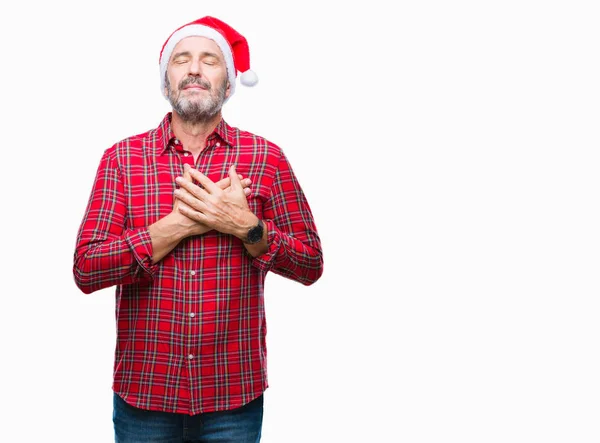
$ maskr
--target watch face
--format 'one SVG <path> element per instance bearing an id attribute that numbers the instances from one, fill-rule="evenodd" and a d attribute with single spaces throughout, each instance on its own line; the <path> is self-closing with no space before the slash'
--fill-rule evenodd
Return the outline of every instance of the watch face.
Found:
<path id="1" fill-rule="evenodd" d="M 263 227 L 262 223 L 259 223 L 259 224 L 248 231 L 248 243 L 252 243 L 251 244 L 259 242 L 262 238 L 263 234 Z"/>

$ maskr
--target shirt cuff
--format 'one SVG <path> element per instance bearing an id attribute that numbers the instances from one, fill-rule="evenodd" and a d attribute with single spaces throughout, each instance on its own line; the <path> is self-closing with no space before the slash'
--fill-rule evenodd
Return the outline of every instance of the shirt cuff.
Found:
<path id="1" fill-rule="evenodd" d="M 152 247 L 152 243 L 149 232 L 147 228 L 132 230 L 128 230 L 125 235 L 125 240 L 129 246 L 138 264 L 138 266 L 134 273 L 134 278 L 135 280 L 147 278 L 152 278 L 158 267 L 158 263 L 152 265 L 152 258 L 153 252 Z M 146 276 L 142 274 L 142 273 L 149 274 Z"/>
<path id="2" fill-rule="evenodd" d="M 252 262 L 253 266 L 254 266 L 266 273 L 274 266 L 276 259 L 281 248 L 283 247 L 281 234 L 273 222 L 269 220 L 263 220 L 268 233 L 267 242 L 268 247 L 267 252 L 254 258 Z"/>

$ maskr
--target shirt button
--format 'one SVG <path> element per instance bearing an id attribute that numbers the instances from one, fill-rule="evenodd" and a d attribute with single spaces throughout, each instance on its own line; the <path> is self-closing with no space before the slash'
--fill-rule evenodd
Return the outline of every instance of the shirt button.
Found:
<path id="1" fill-rule="evenodd" d="M 189 317 L 194 318 L 195 317 L 195 313 L 194 312 L 190 312 L 189 315 Z"/>
<path id="2" fill-rule="evenodd" d="M 189 152 L 185 151 L 187 152 L 184 152 L 184 156 L 186 156 L 186 157 L 190 155 Z"/>
<path id="3" fill-rule="evenodd" d="M 190 274 L 193 276 L 196 275 L 196 271 L 192 270 L 191 272 L 190 270 Z"/>
<path id="4" fill-rule="evenodd" d="M 216 142 L 216 147 L 220 147 L 220 142 Z"/>
<path id="5" fill-rule="evenodd" d="M 195 357 L 194 356 L 193 354 L 189 354 L 188 357 L 189 360 L 191 360 Z"/>

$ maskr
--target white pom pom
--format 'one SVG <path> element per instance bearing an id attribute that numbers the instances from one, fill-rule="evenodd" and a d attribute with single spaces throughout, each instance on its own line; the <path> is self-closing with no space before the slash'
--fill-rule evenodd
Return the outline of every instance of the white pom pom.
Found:
<path id="1" fill-rule="evenodd" d="M 258 81 L 258 77 L 257 76 L 253 71 L 249 70 L 245 71 L 247 72 L 242 73 L 240 78 L 241 84 L 245 85 L 246 86 L 252 86 L 256 85 Z"/>

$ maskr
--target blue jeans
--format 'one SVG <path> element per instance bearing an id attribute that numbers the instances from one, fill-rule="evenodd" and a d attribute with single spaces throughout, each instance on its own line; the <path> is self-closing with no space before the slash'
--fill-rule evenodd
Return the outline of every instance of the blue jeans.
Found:
<path id="1" fill-rule="evenodd" d="M 239 408 L 227 411 L 204 413 L 192 416 L 185 414 L 163 412 L 138 409 L 126 403 L 121 397 L 114 393 L 113 408 L 113 419 L 115 434 L 115 443 L 173 443 L 204 442 L 211 443 L 215 442 L 226 443 L 256 443 L 260 442 L 263 414 L 263 395 Z"/>

